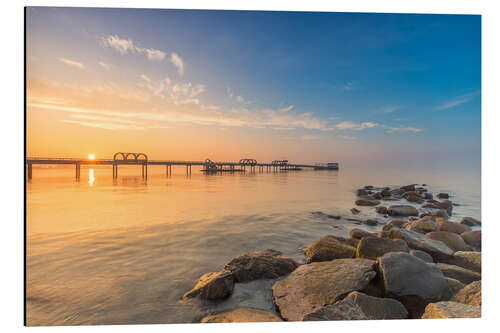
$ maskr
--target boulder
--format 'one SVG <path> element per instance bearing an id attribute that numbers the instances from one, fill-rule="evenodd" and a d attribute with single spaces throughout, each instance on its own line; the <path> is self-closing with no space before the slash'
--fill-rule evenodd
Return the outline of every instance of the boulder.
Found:
<path id="1" fill-rule="evenodd" d="M 460 223 L 469 226 L 480 226 L 481 224 L 482 223 L 478 220 L 471 217 L 463 217 Z"/>
<path id="2" fill-rule="evenodd" d="M 206 316 L 200 321 L 203 323 L 223 323 L 246 322 L 279 322 L 283 320 L 276 315 L 272 313 L 256 309 L 248 308 L 238 308 Z"/>
<path id="3" fill-rule="evenodd" d="M 387 207 L 383 206 L 379 206 L 377 207 L 376 208 L 376 212 L 380 214 L 387 214 Z"/>
<path id="4" fill-rule="evenodd" d="M 365 222 L 366 225 L 371 226 L 376 226 L 378 223 L 378 221 L 374 219 L 367 219 Z"/>
<path id="5" fill-rule="evenodd" d="M 262 278 L 270 279 L 274 279 L 284 275 L 288 274 L 297 268 L 298 264 L 294 260 L 289 257 L 285 256 L 279 251 L 271 249 L 249 252 L 233 259 L 225 266 L 225 269 L 230 271 L 233 275 L 235 282 L 243 282 L 250 281 Z"/>
<path id="6" fill-rule="evenodd" d="M 393 219 L 387 224 L 383 227 L 383 231 L 387 231 L 393 228 L 393 227 L 402 228 L 406 226 L 408 222 L 409 221 L 407 221 L 400 219 Z"/>
<path id="7" fill-rule="evenodd" d="M 303 319 L 305 315 L 313 312 L 326 305 L 334 304 L 348 293 L 352 291 L 361 291 L 365 289 L 376 275 L 375 261 L 364 259 L 339 259 L 326 262 L 318 262 L 300 266 L 286 278 L 275 283 L 272 287 L 274 300 L 283 318 L 289 321 L 299 321 Z"/>
<path id="8" fill-rule="evenodd" d="M 351 300 L 349 299 L 344 299 L 333 304 L 327 305 L 320 308 L 312 312 L 305 315 L 302 320 L 305 321 L 323 321 L 346 320 L 365 320 L 370 319 L 363 313 L 362 309 Z"/>
<path id="9" fill-rule="evenodd" d="M 377 237 L 377 235 L 361 229 L 355 228 L 350 230 L 350 237 L 354 239 L 360 239 L 364 237 Z"/>
<path id="10" fill-rule="evenodd" d="M 388 214 L 392 216 L 418 216 L 418 212 L 416 208 L 412 206 L 408 205 L 393 205 L 388 207 Z"/>
<path id="11" fill-rule="evenodd" d="M 431 256 L 427 253 L 423 251 L 419 250 L 410 250 L 409 253 L 414 256 L 428 263 L 434 263 L 434 262 Z"/>
<path id="12" fill-rule="evenodd" d="M 404 196 L 406 200 L 410 202 L 414 202 L 420 204 L 424 202 L 424 199 L 420 196 L 415 193 L 409 193 L 408 195 Z"/>
<path id="13" fill-rule="evenodd" d="M 355 291 L 347 295 L 344 300 L 350 300 L 361 308 L 362 312 L 368 319 L 373 320 L 396 319 L 404 319 L 408 318 L 408 312 L 404 306 L 397 300 L 390 298 L 382 298 L 370 296 L 361 292 Z"/>
<path id="14" fill-rule="evenodd" d="M 455 279 L 465 284 L 468 284 L 477 280 L 481 280 L 481 274 L 477 272 L 470 270 L 464 268 L 459 266 L 442 263 L 436 263 L 436 267 L 441 270 L 443 274 L 447 277 Z"/>
<path id="15" fill-rule="evenodd" d="M 458 318 L 481 318 L 481 307 L 477 306 L 468 305 L 456 302 L 448 301 L 441 302 L 428 304 L 421 319 L 435 319 Z"/>
<path id="16" fill-rule="evenodd" d="M 441 218 L 437 219 L 436 218 L 437 227 L 438 225 L 438 230 L 442 231 L 451 232 L 458 234 L 462 234 L 462 233 L 470 231 L 472 229 L 466 225 L 445 220 L 446 219 Z"/>
<path id="17" fill-rule="evenodd" d="M 409 252 L 408 247 L 404 240 L 398 239 L 380 238 L 370 237 L 366 237 L 361 239 L 358 245 L 356 253 L 356 257 L 360 258 L 371 259 L 375 259 L 382 256 L 387 253 L 392 252 Z"/>
<path id="18" fill-rule="evenodd" d="M 400 189 L 406 192 L 413 191 L 415 191 L 415 184 L 413 184 L 409 185 L 401 186 Z"/>
<path id="19" fill-rule="evenodd" d="M 467 252 L 461 251 L 459 251 L 454 253 L 454 259 L 453 264 L 462 267 L 478 272 L 481 272 L 481 252 L 465 251 Z"/>
<path id="20" fill-rule="evenodd" d="M 466 286 L 465 284 L 455 279 L 447 277 L 445 277 L 449 284 L 451 292 L 451 295 L 454 295 L 459 291 Z"/>
<path id="21" fill-rule="evenodd" d="M 477 280 L 467 285 L 457 292 L 450 300 L 461 303 L 470 305 L 481 306 L 482 303 L 481 298 L 481 280 Z"/>
<path id="22" fill-rule="evenodd" d="M 438 193 L 436 196 L 437 198 L 442 199 L 447 199 L 449 198 L 449 194 L 447 193 Z"/>
<path id="23" fill-rule="evenodd" d="M 369 194 L 367 190 L 365 189 L 359 189 L 356 191 L 356 195 L 360 197 L 364 196 L 368 196 Z"/>
<path id="24" fill-rule="evenodd" d="M 441 241 L 432 240 L 424 235 L 416 232 L 404 229 L 399 229 L 395 228 L 390 230 L 389 237 L 394 239 L 399 238 L 404 240 L 410 248 L 423 251 L 427 253 L 432 257 L 434 261 L 441 261 L 444 259 L 453 255 L 454 251 Z"/>
<path id="25" fill-rule="evenodd" d="M 355 201 L 355 204 L 359 206 L 375 206 L 381 203 L 380 202 L 380 201 L 372 199 L 367 198 L 363 198 Z"/>
<path id="26" fill-rule="evenodd" d="M 427 216 L 417 220 L 409 222 L 405 227 L 405 229 L 413 231 L 424 234 L 437 230 L 437 224 L 428 216 Z"/>
<path id="27" fill-rule="evenodd" d="M 360 213 L 360 211 L 359 210 L 355 208 L 351 208 L 350 211 L 353 213 L 351 214 L 355 214 L 355 215 Z"/>
<path id="28" fill-rule="evenodd" d="M 453 206 L 451 201 L 447 200 L 446 200 L 437 203 L 435 204 L 441 208 L 446 210 L 448 215 L 451 216 L 452 214 L 452 210 Z"/>
<path id="29" fill-rule="evenodd" d="M 411 318 L 418 318 L 423 312 L 425 307 L 428 303 L 438 301 L 444 298 L 446 299 L 451 296 L 451 291 L 449 285 L 441 271 L 436 267 L 423 261 L 416 257 L 404 252 L 390 252 L 377 259 L 380 274 L 383 282 L 386 295 L 390 297 L 395 298 L 404 304 L 409 313 Z"/>
<path id="30" fill-rule="evenodd" d="M 435 232 L 430 232 L 426 234 L 426 238 L 427 237 L 434 240 L 440 241 L 446 244 L 450 248 L 454 251 L 472 251 L 471 247 L 467 245 L 460 235 L 452 232 L 440 231 L 433 231 Z"/>
<path id="31" fill-rule="evenodd" d="M 437 209 L 439 210 L 434 210 L 429 213 L 429 214 L 436 223 L 438 219 L 436 218 L 442 218 L 446 220 L 448 220 L 449 216 L 446 210 L 444 209 Z"/>
<path id="32" fill-rule="evenodd" d="M 202 299 L 214 300 L 221 299 L 225 298 L 232 294 L 234 287 L 234 282 L 233 277 L 231 271 L 223 270 L 219 272 L 213 272 L 207 273 L 201 276 L 196 284 L 193 289 L 184 294 L 184 298 L 200 297 Z"/>
<path id="33" fill-rule="evenodd" d="M 480 252 L 481 248 L 481 230 L 473 230 L 475 231 L 471 231 L 460 234 L 461 238 L 469 245 L 475 249 L 479 250 Z"/>
<path id="34" fill-rule="evenodd" d="M 328 261 L 335 259 L 348 258 L 354 258 L 356 254 L 355 240 L 351 240 L 331 235 L 327 235 L 316 241 L 306 248 L 304 252 L 306 256 L 307 263 L 315 262 Z"/>

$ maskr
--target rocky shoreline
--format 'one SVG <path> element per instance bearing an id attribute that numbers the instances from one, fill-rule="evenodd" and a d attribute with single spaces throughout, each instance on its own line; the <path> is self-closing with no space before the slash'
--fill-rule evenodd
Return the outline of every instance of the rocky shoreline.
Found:
<path id="1" fill-rule="evenodd" d="M 235 283 L 243 283 L 259 279 L 276 279 L 275 283 L 271 286 L 276 314 L 252 308 L 238 308 L 205 316 L 201 321 L 205 323 L 224 322 L 311 321 L 324 320 L 364 320 L 434 318 L 481 318 L 481 229 L 481 222 L 471 217 L 464 217 L 460 223 L 450 221 L 455 203 L 451 202 L 449 193 L 439 193 L 434 195 L 427 190 L 425 184 L 418 186 L 413 184 L 394 188 L 366 186 L 356 191 L 356 206 L 373 207 L 373 217 L 362 220 L 315 212 L 314 215 L 338 220 L 342 218 L 371 226 L 383 226 L 379 232 L 370 232 L 357 228 L 350 229 L 349 237 L 325 235 L 304 249 L 305 264 L 300 264 L 278 251 L 271 249 L 249 252 L 233 259 L 225 265 L 224 270 L 203 274 L 194 287 L 183 295 L 183 299 L 196 298 L 203 300 L 217 301 L 225 299 L 233 293 Z M 360 213 L 359 209 L 355 207 L 350 210 L 354 216 Z M 380 221 L 380 217 L 391 220 L 387 223 Z"/>

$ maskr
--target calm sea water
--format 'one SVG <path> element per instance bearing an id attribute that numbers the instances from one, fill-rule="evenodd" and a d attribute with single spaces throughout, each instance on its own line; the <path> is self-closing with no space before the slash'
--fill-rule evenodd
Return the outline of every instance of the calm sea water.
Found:
<path id="1" fill-rule="evenodd" d="M 148 181 L 141 179 L 139 167 L 121 167 L 119 179 L 113 181 L 110 167 L 83 168 L 80 181 L 74 181 L 74 169 L 35 169 L 27 190 L 27 325 L 78 325 L 101 324 L 174 323 L 195 322 L 208 313 L 244 306 L 274 311 L 270 286 L 274 281 L 261 280 L 245 284 L 237 284 L 233 296 L 221 302 L 182 301 L 181 296 L 194 285 L 199 276 L 207 272 L 220 270 L 232 258 L 248 251 L 269 248 L 277 249 L 299 261 L 304 261 L 303 248 L 325 234 L 344 236 L 354 227 L 375 231 L 381 228 L 356 225 L 353 221 L 325 219 L 310 213 L 316 211 L 348 217 L 354 217 L 348 210 L 354 206 L 354 190 L 365 185 L 381 186 L 426 183 L 431 192 L 445 191 L 452 194 L 451 200 L 457 203 L 452 220 L 458 221 L 464 215 L 480 219 L 480 181 L 478 172 L 441 170 L 424 171 L 376 169 L 328 171 L 300 171 L 205 175 L 194 170 L 189 177 L 181 166 L 168 178 L 161 167 L 150 167 Z M 360 219 L 375 215 L 373 207 L 361 208 Z"/>

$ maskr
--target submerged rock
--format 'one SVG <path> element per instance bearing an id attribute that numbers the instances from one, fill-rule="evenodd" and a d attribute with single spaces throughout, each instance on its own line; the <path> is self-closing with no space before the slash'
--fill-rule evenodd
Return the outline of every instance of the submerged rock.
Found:
<path id="1" fill-rule="evenodd" d="M 222 323 L 245 322 L 279 322 L 283 320 L 276 315 L 272 313 L 256 309 L 248 308 L 238 308 L 231 310 L 222 312 L 206 316 L 200 321 L 203 323 Z"/>
<path id="2" fill-rule="evenodd" d="M 231 272 L 236 282 L 243 282 L 255 280 L 260 278 L 273 279 L 288 274 L 297 268 L 298 264 L 294 260 L 289 257 L 285 256 L 279 251 L 271 249 L 249 252 L 233 259 L 224 267 Z"/>
<path id="3" fill-rule="evenodd" d="M 451 301 L 453 301 L 470 305 L 475 305 L 479 306 L 482 304 L 481 297 L 481 280 L 477 280 L 467 285 L 459 291 L 452 297 Z"/>
<path id="4" fill-rule="evenodd" d="M 184 298 L 200 297 L 202 299 L 214 300 L 221 299 L 225 298 L 232 294 L 234 287 L 234 282 L 233 277 L 230 271 L 225 270 L 218 272 L 212 272 L 202 275 L 197 283 L 193 288 L 193 289 L 184 294 Z"/>
<path id="5" fill-rule="evenodd" d="M 459 266 L 442 263 L 437 263 L 436 265 L 443 273 L 447 277 L 455 279 L 465 284 L 469 284 L 470 283 L 481 279 L 481 274 L 477 272 L 470 270 L 464 268 Z"/>
<path id="6" fill-rule="evenodd" d="M 391 252 L 377 259 L 379 269 L 387 296 L 395 298 L 404 304 L 410 313 L 411 318 L 418 318 L 423 311 L 425 306 L 429 303 L 449 298 L 451 295 L 450 287 L 443 274 L 438 268 L 419 259 L 407 253 L 399 252 Z"/>
<path id="7" fill-rule="evenodd" d="M 381 298 L 370 296 L 358 291 L 354 291 L 347 295 L 344 300 L 350 300 L 361 308 L 363 314 L 369 319 L 373 320 L 396 319 L 406 319 L 408 316 L 408 312 L 404 306 L 397 300 L 390 298 Z"/>
<path id="8" fill-rule="evenodd" d="M 298 321 L 303 320 L 304 316 L 317 310 L 326 305 L 333 304 L 349 292 L 354 291 L 361 291 L 366 288 L 376 275 L 375 266 L 375 261 L 364 259 L 338 259 L 330 261 L 313 263 L 301 266 L 284 279 L 275 283 L 272 287 L 274 300 L 283 318 L 290 321 Z"/>
<path id="9" fill-rule="evenodd" d="M 384 255 L 385 254 L 391 252 L 409 252 L 408 247 L 404 240 L 398 239 L 380 238 L 370 237 L 366 237 L 362 238 L 357 247 L 356 255 L 358 258 L 373 259 L 373 260 Z"/>
<path id="10" fill-rule="evenodd" d="M 466 244 L 464 240 L 457 234 L 452 232 L 440 231 L 436 231 L 434 232 L 430 232 L 426 234 L 426 238 L 427 237 L 434 240 L 441 241 L 454 251 L 470 251 L 472 250 L 470 246 Z"/>
<path id="11" fill-rule="evenodd" d="M 335 259 L 348 258 L 354 258 L 356 253 L 357 241 L 331 235 L 327 235 L 316 241 L 303 251 L 305 252 L 306 258 L 307 263 L 316 262 L 327 261 Z"/>
<path id="12" fill-rule="evenodd" d="M 393 205 L 388 207 L 388 214 L 392 216 L 418 216 L 418 212 L 416 208 L 412 206 L 408 205 Z"/>
<path id="13" fill-rule="evenodd" d="M 432 303 L 426 306 L 423 316 L 422 314 L 422 319 L 435 319 L 458 318 L 481 318 L 481 307 L 477 306 L 468 305 L 456 302 L 448 301 L 443 301 L 445 302 Z"/>
<path id="14" fill-rule="evenodd" d="M 437 198 L 442 199 L 447 199 L 449 198 L 449 194 L 447 193 L 438 193 L 436 196 Z"/>

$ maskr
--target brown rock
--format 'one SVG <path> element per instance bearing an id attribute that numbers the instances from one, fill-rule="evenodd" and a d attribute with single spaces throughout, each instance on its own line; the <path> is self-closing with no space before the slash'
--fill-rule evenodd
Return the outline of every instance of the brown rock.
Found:
<path id="1" fill-rule="evenodd" d="M 406 230 L 409 230 L 424 234 L 437 230 L 437 224 L 428 216 L 427 216 L 417 220 L 409 222 L 405 227 Z"/>
<path id="2" fill-rule="evenodd" d="M 461 225 L 462 224 L 469 226 L 480 226 L 481 224 L 482 223 L 478 220 L 471 217 L 463 217 L 461 221 Z"/>
<path id="3" fill-rule="evenodd" d="M 461 236 L 453 232 L 439 231 L 433 231 L 435 232 L 430 232 L 426 234 L 426 238 L 427 237 L 434 240 L 441 241 L 454 251 L 470 251 L 472 250 L 464 241 Z"/>
<path id="4" fill-rule="evenodd" d="M 391 229 L 389 233 L 389 237 L 393 239 L 398 238 L 403 239 L 407 243 L 410 248 L 423 251 L 431 255 L 434 261 L 441 261 L 447 258 L 452 257 L 454 251 L 441 241 L 432 240 L 424 235 L 416 232 L 404 229 L 399 229 Z"/>
<path id="5" fill-rule="evenodd" d="M 243 282 L 250 281 L 262 278 L 270 279 L 274 279 L 284 275 L 288 274 L 297 268 L 298 264 L 294 260 L 289 257 L 285 256 L 279 251 L 271 249 L 267 249 L 265 250 L 249 252 L 231 260 L 225 267 L 225 269 L 231 271 L 236 282 Z"/>
<path id="6" fill-rule="evenodd" d="M 355 304 L 359 306 L 368 319 L 373 320 L 396 319 L 406 319 L 408 316 L 408 312 L 404 306 L 397 300 L 390 298 L 382 298 L 370 296 L 358 291 L 354 291 L 348 294 L 344 300 L 351 300 Z"/>
<path id="7" fill-rule="evenodd" d="M 442 218 L 437 218 L 436 221 L 439 230 L 442 231 L 452 232 L 457 234 L 461 234 L 465 232 L 471 231 L 470 227 L 467 226 L 463 224 L 451 222 L 446 220 Z"/>
<path id="8" fill-rule="evenodd" d="M 471 231 L 460 234 L 461 238 L 469 245 L 475 249 L 481 250 L 481 230 L 473 230 L 475 231 Z"/>
<path id="9" fill-rule="evenodd" d="M 438 193 L 436 196 L 437 198 L 442 199 L 447 199 L 449 198 L 449 194 L 447 193 Z"/>
<path id="10" fill-rule="evenodd" d="M 370 319 L 363 313 L 362 309 L 351 300 L 349 299 L 344 299 L 333 304 L 324 306 L 312 312 L 305 315 L 302 320 L 305 321 L 323 321 L 346 320 L 365 320 Z"/>
<path id="11" fill-rule="evenodd" d="M 355 208 L 351 208 L 351 210 L 349 210 L 353 213 L 351 214 L 355 214 L 355 215 L 360 213 L 360 211 L 359 210 Z"/>
<path id="12" fill-rule="evenodd" d="M 223 271 L 206 273 L 199 278 L 199 280 L 192 290 L 184 294 L 183 298 L 190 298 L 198 296 L 203 299 L 213 300 L 225 298 L 232 294 L 234 286 L 234 282 L 233 277 L 230 271 L 224 270 Z"/>
<path id="13" fill-rule="evenodd" d="M 387 253 L 392 252 L 408 252 L 408 247 L 404 240 L 398 239 L 380 238 L 370 237 L 362 238 L 358 245 L 356 255 L 359 258 L 371 259 L 375 260 L 377 258 L 382 256 Z"/>
<path id="14" fill-rule="evenodd" d="M 388 214 L 392 216 L 418 216 L 418 211 L 415 207 L 408 205 L 393 205 L 388 207 Z"/>
<path id="15" fill-rule="evenodd" d="M 379 206 L 377 207 L 376 208 L 376 212 L 380 214 L 387 214 L 387 207 L 383 206 Z"/>
<path id="16" fill-rule="evenodd" d="M 307 263 L 315 262 L 328 261 L 335 259 L 348 258 L 354 258 L 356 253 L 356 249 L 353 245 L 353 240 L 349 240 L 331 235 L 327 235 L 316 241 L 313 243 L 304 251 L 306 256 Z"/>
<path id="17" fill-rule="evenodd" d="M 380 201 L 372 199 L 364 198 L 363 198 L 355 201 L 355 204 L 359 206 L 375 206 L 381 203 L 380 202 Z"/>
<path id="18" fill-rule="evenodd" d="M 354 239 L 360 239 L 364 237 L 377 237 L 377 235 L 361 229 L 355 228 L 351 230 L 350 231 L 350 237 Z"/>
<path id="19" fill-rule="evenodd" d="M 481 299 L 481 280 L 478 280 L 471 283 L 466 286 L 459 291 L 452 297 L 451 301 L 457 302 L 470 305 L 481 306 L 482 302 Z"/>
<path id="20" fill-rule="evenodd" d="M 376 226 L 378 224 L 377 220 L 373 219 L 367 219 L 365 222 L 366 225 L 371 226 Z"/>
<path id="21" fill-rule="evenodd" d="M 481 318 L 481 308 L 478 306 L 473 306 L 455 302 L 447 301 L 443 301 L 445 302 L 432 303 L 426 306 L 423 316 L 422 314 L 422 319 L 435 319 L 458 318 Z"/>
<path id="22" fill-rule="evenodd" d="M 481 279 L 481 274 L 477 272 L 460 267 L 455 265 L 451 265 L 443 263 L 437 263 L 436 265 L 442 272 L 446 276 L 457 280 L 465 284 L 469 284 L 470 283 Z"/>
<path id="23" fill-rule="evenodd" d="M 481 271 L 481 252 L 465 251 L 459 251 L 454 253 L 454 257 L 455 259 L 452 264 L 468 269 L 473 270 L 480 273 Z"/>
<path id="24" fill-rule="evenodd" d="M 222 323 L 245 322 L 279 322 L 284 320 L 272 313 L 256 309 L 246 308 L 238 308 L 233 310 L 225 311 L 220 313 L 209 315 L 203 318 L 201 322 L 204 323 Z"/>

